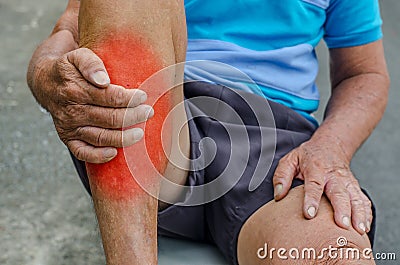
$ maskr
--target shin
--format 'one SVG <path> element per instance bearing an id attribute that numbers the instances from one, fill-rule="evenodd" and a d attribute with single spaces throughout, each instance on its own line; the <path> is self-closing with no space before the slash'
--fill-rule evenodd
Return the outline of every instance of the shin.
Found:
<path id="1" fill-rule="evenodd" d="M 107 260 L 107 264 L 157 264 L 157 238 L 156 234 L 157 218 L 157 198 L 148 194 L 145 189 L 156 195 L 161 187 L 158 173 L 163 174 L 168 163 L 165 151 L 168 153 L 174 141 L 175 133 L 172 122 L 164 124 L 165 118 L 174 105 L 183 99 L 183 92 L 181 86 L 163 95 L 157 100 L 160 95 L 160 89 L 156 86 L 144 89 L 148 95 L 148 104 L 154 104 L 155 115 L 147 123 L 137 126 L 145 129 L 145 139 L 131 147 L 119 150 L 116 158 L 109 163 L 98 165 L 86 164 L 95 207 Z M 163 68 L 176 63 L 178 58 L 173 34 L 174 28 L 174 19 L 180 9 L 175 1 L 128 1 L 82 0 L 79 20 L 80 34 L 80 46 L 93 49 L 104 62 L 112 83 L 129 88 L 138 88 L 150 76 Z M 180 73 L 172 73 L 171 76 L 165 76 L 159 80 L 159 87 L 168 86 Z M 169 135 L 163 145 L 161 141 L 162 126 Z M 143 161 L 151 159 L 151 166 Z"/>

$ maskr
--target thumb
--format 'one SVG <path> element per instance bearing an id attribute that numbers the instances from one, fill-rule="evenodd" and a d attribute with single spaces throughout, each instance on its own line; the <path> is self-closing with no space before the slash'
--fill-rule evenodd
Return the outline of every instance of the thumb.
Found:
<path id="1" fill-rule="evenodd" d="M 69 62 L 75 66 L 86 80 L 95 86 L 100 88 L 104 88 L 108 87 L 110 83 L 110 79 L 104 65 L 102 61 L 94 52 L 89 49 L 85 48 L 81 48 L 71 52 L 67 54 L 67 58 Z"/>

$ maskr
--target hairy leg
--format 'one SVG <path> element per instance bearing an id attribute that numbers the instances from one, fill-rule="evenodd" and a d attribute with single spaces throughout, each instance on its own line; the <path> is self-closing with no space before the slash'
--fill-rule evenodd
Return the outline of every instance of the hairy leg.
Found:
<path id="1" fill-rule="evenodd" d="M 167 155 L 174 154 L 179 142 L 184 153 L 188 153 L 189 144 L 186 126 L 179 135 L 177 124 L 181 124 L 186 118 L 183 106 L 170 122 L 164 123 L 166 116 L 173 107 L 183 100 L 183 88 L 179 86 L 164 95 L 156 102 L 163 87 L 171 85 L 184 76 L 181 68 L 177 68 L 177 72 L 170 72 L 153 82 L 151 87 L 147 86 L 141 87 L 148 95 L 148 104 L 154 104 L 155 116 L 138 127 L 145 128 L 145 139 L 131 147 L 118 150 L 118 156 L 109 163 L 99 165 L 87 164 L 89 179 L 106 256 L 107 264 L 129 265 L 136 264 L 157 264 L 157 216 L 158 200 L 144 191 L 143 186 L 153 194 L 158 194 L 160 187 L 160 179 L 152 167 L 153 166 L 162 174 L 166 173 L 171 180 L 183 184 L 187 173 L 183 170 L 176 170 L 168 162 Z M 150 76 L 165 67 L 184 61 L 186 34 L 185 28 L 179 25 L 185 25 L 183 7 L 183 1 L 172 0 L 168 1 L 158 0 L 135 1 L 117 0 L 112 1 L 102 0 L 82 0 L 79 17 L 80 39 L 80 46 L 94 50 L 104 62 L 112 83 L 129 88 L 137 88 Z M 167 136 L 161 141 L 162 126 Z M 151 159 L 151 165 L 142 162 L 148 160 L 147 156 Z M 166 150 L 164 154 L 163 144 Z M 173 177 L 170 172 L 174 172 Z"/>
<path id="2" fill-rule="evenodd" d="M 246 222 L 240 231 L 238 242 L 238 259 L 240 265 L 271 264 L 356 264 L 375 264 L 373 260 L 363 258 L 363 252 L 365 249 L 365 256 L 372 254 L 368 251 L 371 247 L 367 235 L 362 236 L 353 229 L 346 230 L 337 226 L 334 221 L 332 208 L 325 196 L 322 201 L 316 218 L 311 220 L 307 220 L 303 217 L 302 210 L 302 206 L 304 194 L 304 189 L 302 185 L 291 190 L 288 197 L 279 202 L 272 201 L 267 204 L 254 213 Z M 302 251 L 307 248 L 313 248 L 316 252 L 316 257 L 323 252 L 323 258 L 319 259 L 310 259 L 307 251 L 303 256 Z M 342 243 L 344 238 L 348 241 L 345 246 L 337 245 L 339 237 Z M 285 253 L 281 252 L 282 259 L 278 257 L 279 248 L 284 248 L 287 252 Z M 352 254 L 359 251 L 361 260 L 357 260 L 357 254 Z M 289 252 L 292 248 L 299 250 L 299 256 L 295 250 L 292 250 L 291 256 Z M 298 256 L 301 258 L 290 258 Z M 331 252 L 328 252 L 331 245 Z M 338 247 L 338 251 L 333 249 Z"/>

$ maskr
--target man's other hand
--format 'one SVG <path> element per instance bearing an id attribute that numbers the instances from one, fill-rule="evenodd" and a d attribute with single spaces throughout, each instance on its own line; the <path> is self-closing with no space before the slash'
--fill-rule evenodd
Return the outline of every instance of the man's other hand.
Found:
<path id="1" fill-rule="evenodd" d="M 343 228 L 347 229 L 352 225 L 361 235 L 369 231 L 373 218 L 370 199 L 362 192 L 357 180 L 352 173 L 350 169 L 350 162 L 344 153 L 340 144 L 334 144 L 333 136 L 328 138 L 313 138 L 309 141 L 304 143 L 297 148 L 293 150 L 281 159 L 275 173 L 273 181 L 275 189 L 275 199 L 278 201 L 284 198 L 288 193 L 294 178 L 304 180 L 305 198 L 304 197 L 303 210 L 304 216 L 309 219 L 314 218 L 317 214 L 322 195 L 325 194 L 330 201 L 334 211 L 334 218 L 337 225 Z"/>

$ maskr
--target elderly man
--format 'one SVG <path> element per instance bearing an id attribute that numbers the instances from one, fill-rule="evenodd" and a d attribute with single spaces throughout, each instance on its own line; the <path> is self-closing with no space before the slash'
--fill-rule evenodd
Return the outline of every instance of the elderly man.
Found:
<path id="1" fill-rule="evenodd" d="M 350 170 L 350 162 L 355 152 L 368 137 L 383 115 L 387 99 L 389 80 L 383 52 L 381 26 L 377 0 L 353 1 L 331 0 L 240 1 L 158 0 L 139 1 L 71 0 L 49 37 L 34 53 L 28 72 L 28 83 L 38 102 L 51 113 L 58 135 L 72 153 L 74 163 L 85 186 L 93 197 L 108 264 L 157 264 L 157 234 L 210 242 L 216 245 L 231 264 L 374 264 L 367 249 L 371 248 L 375 226 L 372 204 Z M 317 109 L 319 97 L 315 84 L 318 66 L 314 48 L 323 37 L 330 50 L 332 94 L 322 124 L 318 125 L 311 114 Z M 333 247 L 359 251 L 359 257 L 335 255 L 328 251 Z M 294 248 L 298 250 L 313 248 L 318 255 L 292 257 L 288 252 Z M 210 183 L 215 185 L 202 190 L 203 205 L 196 196 L 196 187 Z M 163 182 L 179 184 L 172 189 L 164 187 Z M 146 79 L 161 70 L 160 78 Z M 194 81 L 182 85 L 184 73 L 186 81 Z M 214 139 L 213 145 L 203 139 Z M 198 103 L 197 97 L 207 98 Z M 228 115 L 229 110 L 238 115 Z M 186 61 L 186 68 L 179 64 Z"/>

